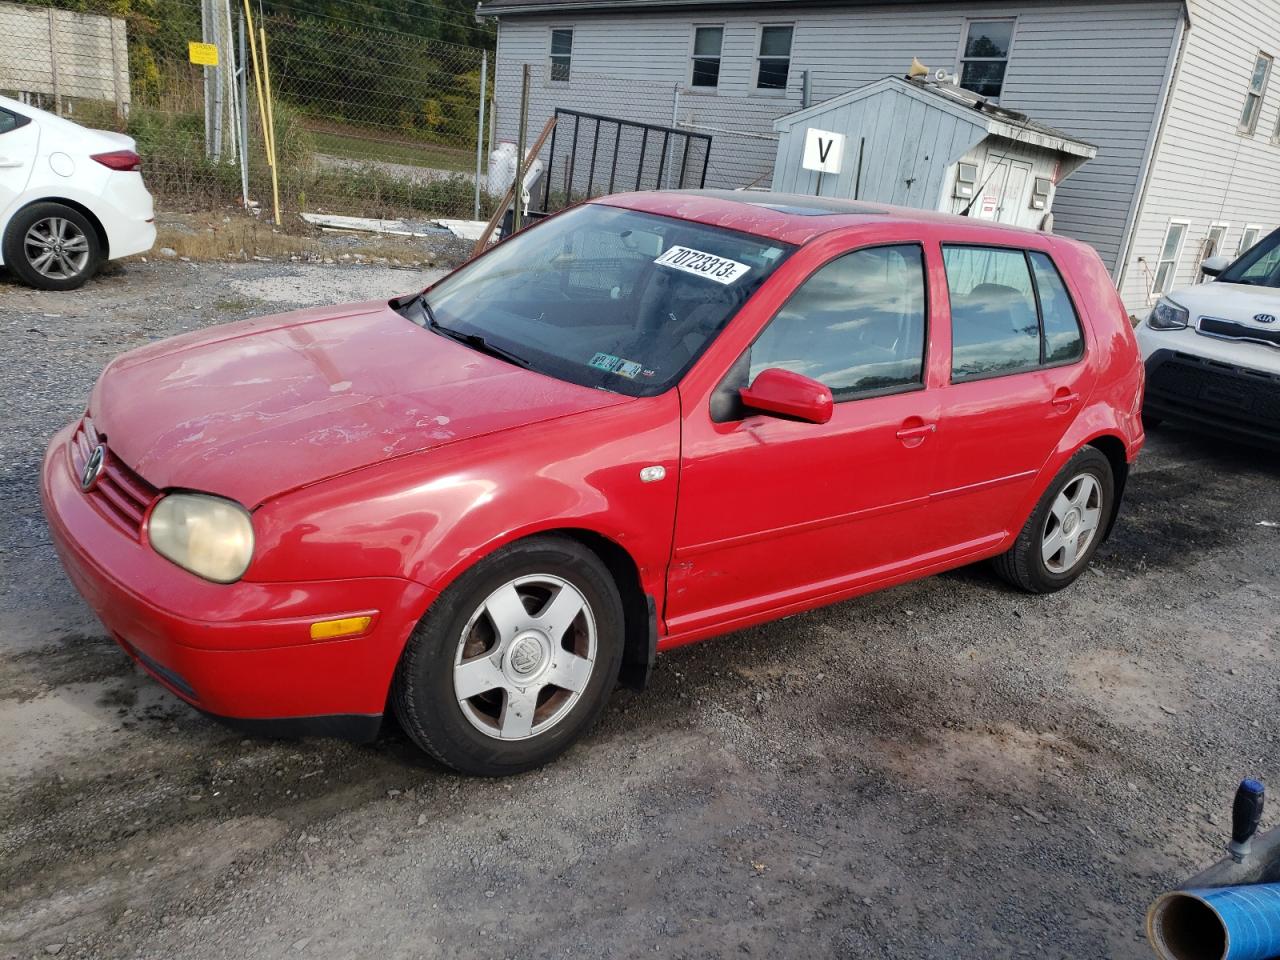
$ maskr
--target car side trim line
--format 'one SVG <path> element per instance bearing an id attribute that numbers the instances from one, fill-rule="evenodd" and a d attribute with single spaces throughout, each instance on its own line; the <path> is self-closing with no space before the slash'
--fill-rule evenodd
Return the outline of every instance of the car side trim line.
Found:
<path id="1" fill-rule="evenodd" d="M 1009 540 L 1009 531 L 1003 531 L 964 544 L 957 548 L 942 550 L 861 573 L 857 576 L 819 583 L 769 596 L 763 602 L 751 601 L 751 607 L 740 603 L 733 607 L 699 611 L 668 621 L 670 631 L 659 640 L 658 651 L 662 652 L 693 642 L 829 604 L 900 583 L 914 580 L 992 556 Z"/>
<path id="2" fill-rule="evenodd" d="M 1027 470 L 1022 472 L 949 489 L 931 494 L 928 499 L 931 502 L 947 499 L 956 496 L 964 495 L 1017 482 L 1035 477 L 1039 471 L 1035 470 Z"/>
<path id="3" fill-rule="evenodd" d="M 856 520 L 898 512 L 926 504 L 931 497 L 923 496 L 894 503 L 872 507 L 846 513 L 726 538 L 678 547 L 674 552 L 675 558 L 685 558 L 719 550 L 815 530 Z"/>

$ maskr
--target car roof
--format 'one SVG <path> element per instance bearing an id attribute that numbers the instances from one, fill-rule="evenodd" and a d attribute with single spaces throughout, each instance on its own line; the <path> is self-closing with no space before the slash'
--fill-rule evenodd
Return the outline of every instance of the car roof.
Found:
<path id="1" fill-rule="evenodd" d="M 994 234 L 1009 234 L 1008 243 L 1014 238 L 1045 237 L 1044 233 L 973 218 L 863 201 L 749 190 L 676 190 L 635 192 L 595 198 L 594 202 L 707 224 L 798 245 L 835 230 L 887 222 L 947 225 L 981 233 L 987 240 Z"/>

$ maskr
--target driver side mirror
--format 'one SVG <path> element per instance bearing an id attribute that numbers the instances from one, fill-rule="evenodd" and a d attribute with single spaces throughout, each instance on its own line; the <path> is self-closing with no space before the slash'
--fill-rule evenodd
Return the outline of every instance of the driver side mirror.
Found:
<path id="1" fill-rule="evenodd" d="M 1207 258 L 1200 264 L 1200 270 L 1205 276 L 1212 277 L 1217 277 L 1232 262 L 1230 257 L 1225 255 L 1219 255 Z"/>
<path id="2" fill-rule="evenodd" d="M 797 373 L 779 368 L 768 368 L 760 372 L 750 386 L 739 390 L 740 401 L 748 409 L 760 413 L 817 424 L 827 423 L 833 415 L 833 397 L 830 389 L 822 383 Z"/>

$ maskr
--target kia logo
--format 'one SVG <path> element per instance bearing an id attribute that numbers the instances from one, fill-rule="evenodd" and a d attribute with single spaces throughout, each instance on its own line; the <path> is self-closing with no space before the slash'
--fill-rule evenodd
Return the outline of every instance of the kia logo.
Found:
<path id="1" fill-rule="evenodd" d="M 1253 317 L 1254 321 L 1263 324 L 1270 324 L 1276 321 L 1275 315 L 1259 313 Z"/>

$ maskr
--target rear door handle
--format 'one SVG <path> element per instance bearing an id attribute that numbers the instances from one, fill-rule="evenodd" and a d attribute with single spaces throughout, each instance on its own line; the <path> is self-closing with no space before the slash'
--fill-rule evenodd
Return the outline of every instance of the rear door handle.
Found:
<path id="1" fill-rule="evenodd" d="M 1079 395 L 1071 391 L 1067 388 L 1060 388 L 1053 396 L 1051 402 L 1056 407 L 1067 408 L 1075 404 L 1079 399 Z"/>

